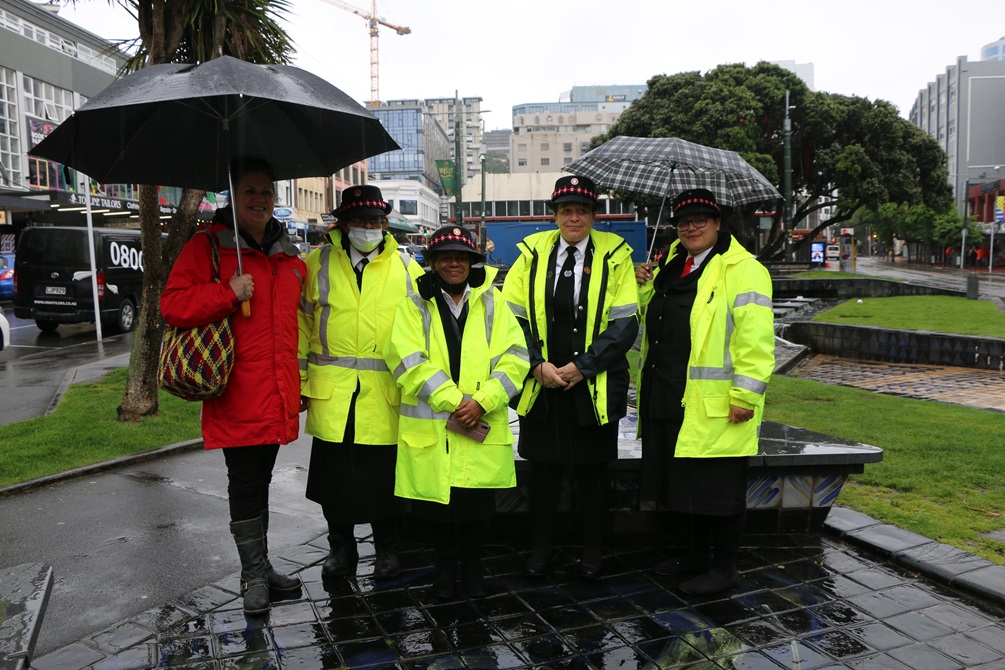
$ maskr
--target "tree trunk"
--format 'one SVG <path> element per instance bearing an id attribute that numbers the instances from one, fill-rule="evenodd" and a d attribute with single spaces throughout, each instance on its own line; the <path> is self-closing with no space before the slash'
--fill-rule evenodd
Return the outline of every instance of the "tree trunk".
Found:
<path id="1" fill-rule="evenodd" d="M 162 234 L 159 215 L 157 186 L 139 185 L 139 191 L 144 268 L 144 277 L 141 304 L 130 359 L 129 370 L 122 402 L 118 409 L 118 421 L 139 422 L 143 417 L 156 414 L 159 410 L 157 376 L 164 321 L 158 304 L 169 272 L 183 244 L 191 236 L 199 204 L 204 196 L 204 191 L 185 189 L 172 223 L 172 230 L 166 243 L 162 245 Z"/>

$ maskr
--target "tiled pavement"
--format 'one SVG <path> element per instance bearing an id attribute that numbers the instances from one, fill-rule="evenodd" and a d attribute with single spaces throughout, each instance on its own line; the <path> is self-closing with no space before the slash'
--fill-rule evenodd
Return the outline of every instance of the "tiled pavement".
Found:
<path id="1" fill-rule="evenodd" d="M 851 386 L 883 393 L 927 399 L 1001 411 L 1005 411 L 1005 372 L 970 368 L 911 364 L 897 364 L 854 360 L 818 354 L 792 374 L 816 381 Z"/>
<path id="2" fill-rule="evenodd" d="M 518 546 L 489 546 L 490 597 L 441 602 L 429 595 L 431 550 L 414 544 L 402 553 L 404 572 L 394 580 L 373 580 L 370 538 L 362 543 L 359 577 L 322 585 L 319 565 L 325 554 L 324 538 L 279 552 L 277 567 L 298 571 L 305 587 L 297 598 L 275 603 L 269 616 L 249 617 L 240 610 L 237 574 L 35 660 L 37 670 L 168 668 L 231 670 L 241 668 L 638 668 L 767 669 L 872 668 L 896 669 L 1005 668 L 1005 619 L 999 605 L 957 591 L 855 545 L 864 516 L 835 509 L 832 531 L 848 531 L 847 540 L 832 536 L 791 535 L 747 537 L 740 564 L 742 585 L 718 597 L 690 597 L 651 570 L 665 552 L 647 547 L 617 547 L 608 552 L 603 578 L 596 582 L 580 581 L 574 571 L 574 550 L 565 547 L 562 564 L 547 578 L 532 580 L 521 575 L 526 554 Z M 990 569 L 980 580 L 1005 593 L 1003 570 Z M 983 568 L 984 561 L 953 560 L 951 569 Z M 895 531 L 887 535 L 888 551 L 896 550 L 904 538 Z"/>

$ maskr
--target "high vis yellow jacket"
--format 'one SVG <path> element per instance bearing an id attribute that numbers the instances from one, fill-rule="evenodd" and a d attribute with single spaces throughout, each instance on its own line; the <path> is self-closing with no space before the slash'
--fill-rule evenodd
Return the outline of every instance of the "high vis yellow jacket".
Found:
<path id="1" fill-rule="evenodd" d="M 638 297 L 630 246 L 619 235 L 595 230 L 589 233 L 594 249 L 588 292 L 588 308 L 586 328 L 586 351 L 577 356 L 573 361 L 584 376 L 599 426 L 618 420 L 627 413 L 627 352 L 635 342 L 638 332 Z M 517 245 L 521 253 L 507 274 L 502 293 L 521 323 L 527 338 L 531 369 L 548 359 L 548 334 L 552 316 L 547 310 L 546 294 L 554 289 L 548 278 L 554 268 L 550 266 L 551 253 L 559 238 L 558 229 L 532 234 Z M 542 388 L 532 376 L 527 376 L 517 407 L 518 414 L 524 416 L 529 413 Z M 621 370 L 623 374 L 609 375 L 608 370 Z"/>
<path id="2" fill-rule="evenodd" d="M 407 253 L 402 253 L 392 235 L 385 235 L 384 250 L 364 268 L 361 293 L 341 231 L 330 232 L 331 242 L 311 252 L 306 260 L 308 277 L 304 285 L 300 304 L 298 353 L 302 395 L 308 398 L 307 433 L 331 442 L 342 442 L 348 421 L 355 422 L 355 444 L 395 444 L 397 437 L 399 390 L 383 357 L 383 351 L 395 313 L 400 303 L 415 290 L 415 281 L 424 271 Z M 359 390 L 353 417 L 349 417 L 349 405 L 358 384 Z"/>
<path id="3" fill-rule="evenodd" d="M 522 330 L 497 289 L 490 286 L 497 270 L 488 266 L 484 270 L 472 269 L 472 279 L 485 277 L 478 286 L 472 285 L 467 301 L 468 311 L 461 339 L 461 363 L 458 383 L 452 381 L 444 326 L 432 292 L 441 290 L 425 279 L 420 281 L 420 291 L 400 304 L 383 354 L 402 392 L 395 478 L 395 496 L 449 504 L 451 488 L 510 488 L 516 485 L 513 451 L 514 436 L 508 422 L 508 402 L 517 394 L 530 367 Z M 482 444 L 445 428 L 451 413 L 467 398 L 472 398 L 486 411 L 482 419 L 491 427 Z"/>
<path id="4" fill-rule="evenodd" d="M 683 404 L 684 420 L 678 436 L 675 456 L 684 458 L 756 455 L 765 394 L 774 366 L 774 339 L 771 280 L 767 270 L 733 237 L 726 252 L 709 257 L 698 282 L 697 293 L 690 315 L 691 348 Z M 754 411 L 754 418 L 744 423 L 729 423 L 728 418 L 730 404 Z M 652 279 L 639 289 L 644 316 L 646 307 L 653 296 Z M 665 263 L 682 251 L 678 240 L 671 245 Z M 641 366 L 647 354 L 647 338 L 643 337 Z M 653 271 L 655 276 L 662 268 L 662 264 Z"/>

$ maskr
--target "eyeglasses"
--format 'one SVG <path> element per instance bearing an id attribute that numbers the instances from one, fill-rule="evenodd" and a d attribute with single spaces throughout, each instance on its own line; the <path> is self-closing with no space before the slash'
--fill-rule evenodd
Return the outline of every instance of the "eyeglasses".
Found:
<path id="1" fill-rule="evenodd" d="M 384 217 L 376 217 L 374 218 L 359 218 L 349 219 L 347 223 L 349 227 L 374 229 L 383 227 L 386 220 Z"/>
<path id="2" fill-rule="evenodd" d="M 709 216 L 697 216 L 688 218 L 677 223 L 676 226 L 678 230 L 686 230 L 689 226 L 695 230 L 701 230 L 705 228 L 709 220 Z"/>

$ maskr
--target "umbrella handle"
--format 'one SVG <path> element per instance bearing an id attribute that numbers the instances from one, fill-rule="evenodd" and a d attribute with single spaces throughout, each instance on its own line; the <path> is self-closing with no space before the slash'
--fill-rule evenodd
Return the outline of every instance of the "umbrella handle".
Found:
<path id="1" fill-rule="evenodd" d="M 251 313 L 250 303 L 249 299 L 241 302 L 241 312 L 244 317 L 250 317 Z"/>

